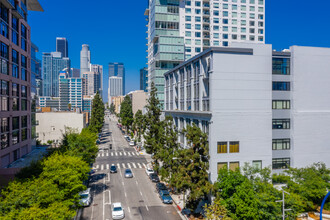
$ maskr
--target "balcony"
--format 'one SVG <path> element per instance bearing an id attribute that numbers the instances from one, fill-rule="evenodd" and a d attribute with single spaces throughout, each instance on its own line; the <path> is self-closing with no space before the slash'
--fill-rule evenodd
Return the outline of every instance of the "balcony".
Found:
<path id="1" fill-rule="evenodd" d="M 210 37 L 210 35 L 208 34 L 204 34 L 203 37 L 205 39 L 209 39 Z"/>
<path id="2" fill-rule="evenodd" d="M 203 31 L 209 31 L 210 29 L 209 25 L 204 25 L 203 27 Z"/>
<path id="3" fill-rule="evenodd" d="M 210 19 L 206 18 L 203 18 L 203 23 L 210 23 Z"/>
<path id="4" fill-rule="evenodd" d="M 21 1 L 21 7 L 24 11 L 26 14 L 28 11 L 26 5 Z"/>
<path id="5" fill-rule="evenodd" d="M 210 8 L 210 4 L 208 3 L 203 3 L 203 7 L 206 8 Z"/>
<path id="6" fill-rule="evenodd" d="M 11 9 L 15 8 L 15 1 L 13 0 L 0 0 L 0 2 L 4 4 L 7 8 Z"/>
<path id="7" fill-rule="evenodd" d="M 208 40 L 204 40 L 203 42 L 203 46 L 207 46 L 206 47 L 210 46 L 210 41 Z"/>
<path id="8" fill-rule="evenodd" d="M 25 19 L 25 16 L 23 11 L 16 3 L 15 8 L 13 11 L 13 12 L 18 18 Z"/>
<path id="9" fill-rule="evenodd" d="M 208 10 L 203 10 L 203 16 L 210 16 L 210 11 Z"/>

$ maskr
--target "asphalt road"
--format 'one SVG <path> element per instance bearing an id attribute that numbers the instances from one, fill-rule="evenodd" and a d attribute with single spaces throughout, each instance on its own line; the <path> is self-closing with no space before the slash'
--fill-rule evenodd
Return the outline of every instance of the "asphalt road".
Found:
<path id="1" fill-rule="evenodd" d="M 158 196 L 154 183 L 151 182 L 145 172 L 145 168 L 150 160 L 150 157 L 138 154 L 132 146 L 131 148 L 117 127 L 115 119 L 111 117 L 111 122 L 107 115 L 101 139 L 100 150 L 93 167 L 97 171 L 93 175 L 89 187 L 91 188 L 93 200 L 91 205 L 83 209 L 81 220 L 108 220 L 112 219 L 111 214 L 111 204 L 117 202 L 121 202 L 125 212 L 125 219 L 132 220 L 180 220 L 180 217 L 173 205 L 166 205 L 162 203 Z M 124 178 L 124 172 L 126 168 L 131 168 L 134 178 Z M 118 173 L 110 174 L 109 169 L 112 164 L 116 165 Z M 112 145 L 112 149 L 109 149 L 110 142 Z"/>

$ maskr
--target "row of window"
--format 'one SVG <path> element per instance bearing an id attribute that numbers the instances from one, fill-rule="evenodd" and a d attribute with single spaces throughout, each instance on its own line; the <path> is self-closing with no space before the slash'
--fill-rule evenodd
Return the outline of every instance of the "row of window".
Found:
<path id="1" fill-rule="evenodd" d="M 12 144 L 13 145 L 17 144 L 24 141 L 28 139 L 28 129 L 26 128 L 24 128 L 20 130 L 16 130 L 11 133 L 11 135 L 9 133 L 7 133 L 1 134 L 1 149 L 4 149 L 9 147 L 9 143 L 10 137 L 11 136 Z"/>
<path id="2" fill-rule="evenodd" d="M 9 104 L 9 98 L 7 97 L 0 97 L 0 111 L 27 111 L 28 109 L 28 103 L 27 99 L 11 98 L 12 102 L 12 105 L 10 109 Z"/>
<path id="3" fill-rule="evenodd" d="M 241 3 L 246 4 L 244 3 L 256 4 L 258 2 L 259 5 L 263 5 L 264 4 L 264 0 L 223 0 L 223 2 Z M 191 6 L 191 2 L 193 1 L 190 0 L 186 0 L 185 4 L 188 6 Z M 214 4 L 220 4 L 215 2 L 214 2 Z M 196 2 L 201 2 L 199 1 L 194 1 Z M 200 3 L 196 3 L 198 4 Z"/>
<path id="4" fill-rule="evenodd" d="M 258 7 L 252 6 L 248 7 L 244 5 L 243 4 L 240 8 L 242 9 L 239 11 L 245 12 L 247 11 L 252 12 L 256 12 L 256 11 L 260 12 L 264 12 L 264 8 L 262 7 Z M 210 15 L 209 10 L 195 9 L 195 13 L 197 14 L 201 14 L 203 10 L 203 13 L 205 15 Z M 191 14 L 193 9 L 185 7 L 185 13 L 187 14 Z M 228 11 L 223 11 L 222 17 L 228 17 L 229 13 Z M 232 11 L 236 11 L 238 10 L 238 6 L 236 5 L 232 5 Z M 219 12 L 220 11 L 217 10 L 213 11 L 215 16 L 219 16 Z M 228 7 L 224 5 L 225 6 L 224 9 L 229 9 Z M 256 10 L 257 9 L 259 10 Z"/>
<path id="5" fill-rule="evenodd" d="M 229 142 L 218 142 L 217 145 L 217 153 L 220 154 L 228 153 L 228 145 L 229 147 L 229 153 L 239 153 L 239 142 L 237 141 L 233 141 Z"/>
<path id="6" fill-rule="evenodd" d="M 23 116 L 19 117 L 12 117 L 12 131 L 11 135 L 12 139 L 12 143 L 13 145 L 19 143 L 20 141 L 24 141 L 28 139 L 28 116 Z M 10 122 L 10 118 L 0 118 L 1 139 L 1 149 L 5 149 L 5 148 L 9 147 L 9 135 L 10 137 L 9 130 L 10 132 L 9 126 Z M 21 128 L 19 127 L 21 124 Z"/>
<path id="7" fill-rule="evenodd" d="M 12 96 L 14 96 L 18 97 L 19 95 L 19 91 L 21 91 L 21 97 L 23 98 L 27 98 L 27 87 L 23 85 L 21 85 L 21 86 L 15 83 L 12 83 Z M 0 86 L 0 95 L 9 96 L 9 82 L 7 81 L 2 80 Z"/>

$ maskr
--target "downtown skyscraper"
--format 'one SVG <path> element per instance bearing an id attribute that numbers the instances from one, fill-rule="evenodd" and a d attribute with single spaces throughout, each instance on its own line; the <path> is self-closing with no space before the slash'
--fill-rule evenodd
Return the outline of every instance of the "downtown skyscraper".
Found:
<path id="1" fill-rule="evenodd" d="M 63 57 L 68 57 L 68 42 L 66 38 L 61 37 L 57 37 L 56 40 L 56 52 L 61 52 Z"/>
<path id="2" fill-rule="evenodd" d="M 164 104 L 164 73 L 175 67 L 184 61 L 214 46 L 230 46 L 232 42 L 239 42 L 260 43 L 264 44 L 265 40 L 265 33 L 264 29 L 265 19 L 265 4 L 264 0 L 187 0 L 166 0 L 162 1 L 156 0 L 149 0 L 147 9 L 145 12 L 148 22 L 148 84 L 149 90 L 153 81 L 158 91 L 158 96 L 162 104 Z"/>
<path id="3" fill-rule="evenodd" d="M 115 76 L 117 77 L 121 77 L 122 79 L 122 94 L 120 95 L 124 95 L 125 93 L 125 68 L 123 63 L 119 63 L 113 62 L 108 64 L 109 77 Z"/>
<path id="4" fill-rule="evenodd" d="M 89 45 L 83 43 L 82 48 L 80 55 L 80 71 L 81 77 L 85 72 L 89 72 L 90 71 L 91 59 L 91 53 L 89 47 Z"/>

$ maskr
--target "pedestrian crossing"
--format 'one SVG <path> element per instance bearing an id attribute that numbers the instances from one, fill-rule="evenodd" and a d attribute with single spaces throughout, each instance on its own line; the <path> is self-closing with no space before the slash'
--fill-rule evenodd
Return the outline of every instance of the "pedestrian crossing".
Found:
<path id="1" fill-rule="evenodd" d="M 108 164 L 103 164 L 99 165 L 99 164 L 94 165 L 93 169 L 96 170 L 109 170 L 111 165 L 115 165 L 117 168 L 118 169 L 128 169 L 126 168 L 135 169 L 146 169 L 147 167 L 148 166 L 144 163 L 140 163 L 133 162 L 129 163 L 124 163 Z"/>
<path id="2" fill-rule="evenodd" d="M 110 157 L 117 156 L 138 156 L 139 154 L 138 152 L 128 151 L 129 152 L 123 151 L 117 151 L 119 152 L 102 153 L 98 153 L 98 157 L 107 157 L 112 156 Z"/>

